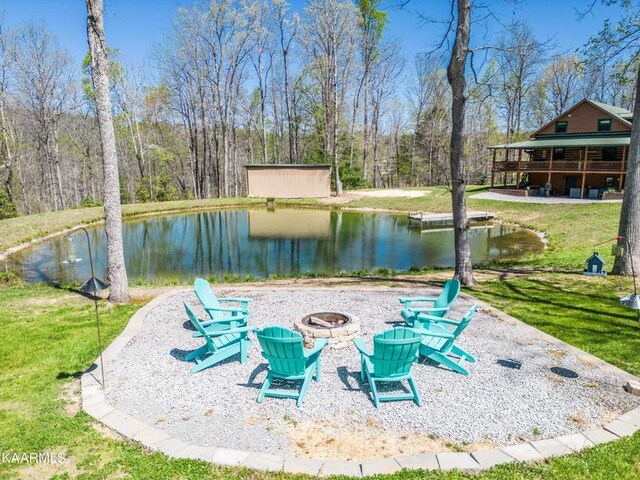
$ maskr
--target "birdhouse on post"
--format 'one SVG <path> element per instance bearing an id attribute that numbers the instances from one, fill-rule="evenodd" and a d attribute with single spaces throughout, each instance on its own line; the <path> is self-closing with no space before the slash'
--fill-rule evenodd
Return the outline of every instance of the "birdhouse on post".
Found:
<path id="1" fill-rule="evenodd" d="M 586 267 L 583 272 L 584 275 L 595 276 L 606 276 L 607 274 L 603 269 L 606 262 L 600 257 L 598 252 L 596 250 L 593 255 L 586 260 Z"/>

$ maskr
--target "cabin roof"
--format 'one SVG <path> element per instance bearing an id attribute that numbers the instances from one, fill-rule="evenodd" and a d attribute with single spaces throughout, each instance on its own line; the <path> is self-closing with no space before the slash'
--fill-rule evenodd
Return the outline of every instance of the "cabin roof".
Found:
<path id="1" fill-rule="evenodd" d="M 629 146 L 630 142 L 630 135 L 613 135 L 609 136 L 593 135 L 583 135 L 577 136 L 557 137 L 523 141 L 507 144 L 490 146 L 489 149 L 527 149 L 556 147 L 560 148 L 567 147 L 608 147 Z"/>
<path id="2" fill-rule="evenodd" d="M 631 127 L 631 120 L 633 113 L 623 108 L 591 100 L 585 98 L 577 103 L 548 122 L 530 136 L 534 137 L 551 125 L 552 125 L 560 118 L 565 116 L 582 105 L 586 103 L 591 105 L 609 115 L 614 117 L 627 126 Z"/>

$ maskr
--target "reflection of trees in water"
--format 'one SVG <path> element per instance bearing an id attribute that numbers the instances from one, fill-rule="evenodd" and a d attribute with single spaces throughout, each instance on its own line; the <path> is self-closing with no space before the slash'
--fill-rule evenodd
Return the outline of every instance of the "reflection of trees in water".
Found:
<path id="1" fill-rule="evenodd" d="M 163 275 L 190 280 L 195 276 L 209 276 L 222 277 L 226 274 L 265 276 L 272 274 L 326 273 L 385 267 L 404 271 L 412 266 L 450 267 L 454 260 L 452 230 L 425 233 L 408 227 L 407 219 L 402 215 L 369 214 L 324 211 L 322 215 L 307 217 L 317 219 L 320 225 L 305 224 L 296 237 L 296 222 L 306 211 L 285 212 L 281 215 L 252 216 L 248 210 L 221 210 L 208 212 L 145 219 L 124 224 L 125 257 L 130 278 L 152 280 Z M 12 260 L 18 268 L 23 267 L 29 281 L 81 281 L 88 277 L 88 262 L 84 261 L 74 265 L 62 266 L 65 254 L 63 239 L 55 239 L 24 251 Z M 472 259 L 479 264 L 499 257 L 512 257 L 541 248 L 541 242 L 535 234 L 497 223 L 493 228 L 471 229 Z M 98 228 L 90 231 L 98 275 L 104 276 L 106 259 L 104 229 Z M 84 242 L 76 242 L 77 257 L 88 259 Z M 279 218 L 288 225 L 268 225 Z"/>

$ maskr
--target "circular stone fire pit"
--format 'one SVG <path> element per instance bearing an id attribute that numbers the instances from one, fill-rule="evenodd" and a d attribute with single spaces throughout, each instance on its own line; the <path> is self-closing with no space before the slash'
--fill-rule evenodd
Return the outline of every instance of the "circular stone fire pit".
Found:
<path id="1" fill-rule="evenodd" d="M 358 318 L 352 315 L 334 312 L 319 312 L 306 315 L 298 319 L 294 323 L 294 329 L 302 334 L 304 339 L 304 344 L 306 348 L 311 348 L 317 339 L 324 338 L 329 339 L 328 348 L 333 349 L 340 349 L 345 348 L 351 345 L 353 339 L 357 337 L 360 331 L 360 322 Z"/>

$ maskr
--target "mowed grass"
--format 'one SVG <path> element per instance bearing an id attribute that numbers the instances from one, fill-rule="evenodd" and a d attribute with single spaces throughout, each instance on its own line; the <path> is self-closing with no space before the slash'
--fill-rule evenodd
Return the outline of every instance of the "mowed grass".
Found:
<path id="1" fill-rule="evenodd" d="M 240 468 L 222 467 L 199 461 L 170 459 L 163 454 L 145 451 L 140 445 L 106 432 L 90 417 L 78 409 L 78 377 L 98 355 L 92 301 L 69 291 L 52 287 L 12 284 L 0 288 L 0 452 L 64 452 L 68 461 L 59 465 L 19 465 L 0 462 L 0 478 L 62 478 L 207 479 L 232 478 L 255 479 L 301 479 L 310 477 L 290 474 L 258 472 Z M 539 278 L 519 278 L 482 282 L 474 294 L 549 332 L 573 343 L 632 372 L 640 373 L 640 344 L 633 318 L 617 306 L 611 288 L 624 290 L 626 285 L 592 284 L 588 287 L 567 288 L 561 278 L 543 276 Z M 548 479 L 636 479 L 640 473 L 640 433 L 632 437 L 576 454 L 540 463 L 504 465 L 476 475 L 451 472 L 406 471 L 379 477 L 383 479 Z M 105 342 L 112 342 L 141 303 L 109 307 L 101 300 L 100 312 Z M 577 317 L 567 307 L 582 301 Z M 586 292 L 593 293 L 585 299 Z"/>
<path id="2" fill-rule="evenodd" d="M 640 376 L 640 327 L 637 313 L 620 305 L 619 298 L 634 292 L 631 279 L 616 277 L 590 277 L 574 274 L 552 274 L 548 273 L 514 274 L 493 272 L 489 274 L 482 273 L 483 279 L 469 293 L 512 316 L 549 334 L 596 356 L 630 373 Z"/>

